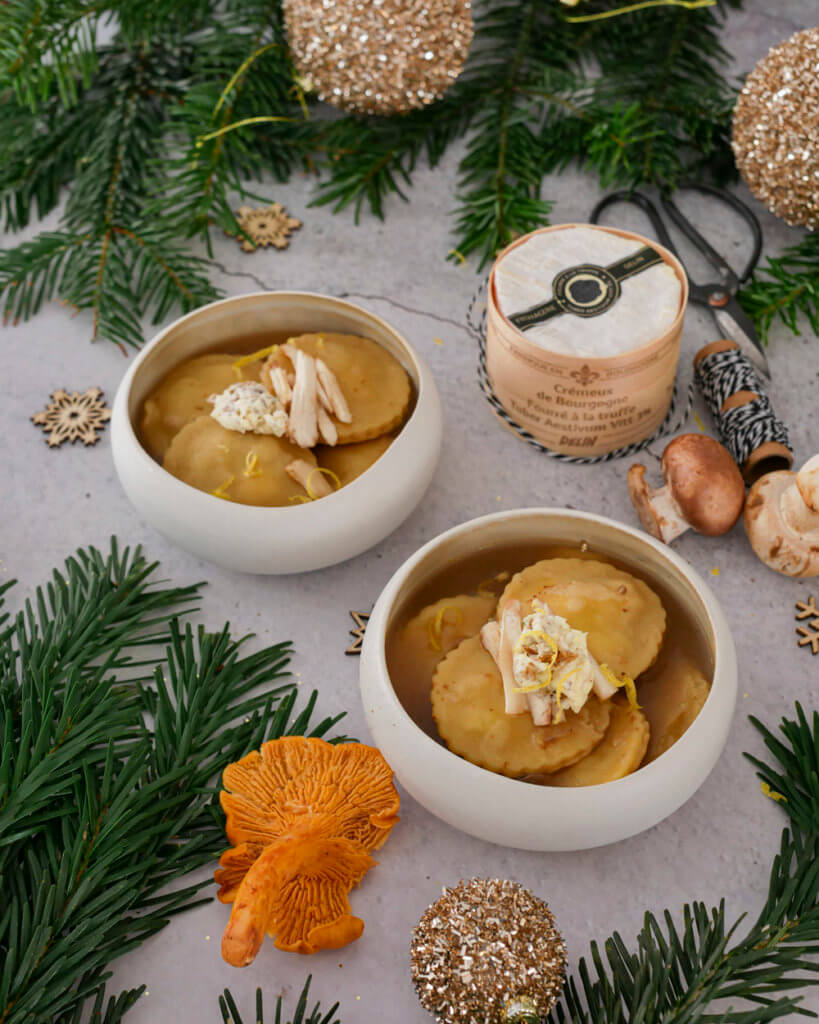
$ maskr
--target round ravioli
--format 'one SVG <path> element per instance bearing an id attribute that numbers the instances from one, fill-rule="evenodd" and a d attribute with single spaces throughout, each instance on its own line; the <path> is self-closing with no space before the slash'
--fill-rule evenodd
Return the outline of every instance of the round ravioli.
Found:
<path id="1" fill-rule="evenodd" d="M 554 772 L 581 759 L 591 752 L 602 739 L 608 726 L 610 713 L 609 705 L 591 697 L 578 714 L 569 711 L 561 723 L 547 726 L 535 726 L 529 714 L 510 716 L 505 713 L 502 679 L 495 663 L 476 636 L 463 641 L 440 662 L 433 678 L 431 697 L 433 715 L 440 735 L 451 751 L 483 768 L 512 777 Z"/>
<path id="2" fill-rule="evenodd" d="M 316 465 L 312 452 L 292 445 L 287 440 L 268 435 L 244 434 L 226 429 L 209 415 L 199 417 L 183 427 L 170 444 L 163 463 L 164 468 L 181 480 L 198 489 L 241 504 L 264 506 L 291 505 L 291 498 L 305 497 L 305 489 L 285 472 L 285 467 L 296 458 Z"/>
<path id="3" fill-rule="evenodd" d="M 406 370 L 385 348 L 370 339 L 352 335 L 325 333 L 303 335 L 289 339 L 289 343 L 314 357 L 322 359 L 335 375 L 349 407 L 352 419 L 348 425 L 334 420 L 338 433 L 338 444 L 342 445 L 370 440 L 398 428 L 406 417 L 412 398 L 411 382 Z"/>
<path id="4" fill-rule="evenodd" d="M 609 701 L 611 709 L 610 724 L 602 740 L 591 753 L 574 764 L 550 775 L 545 781 L 549 785 L 561 787 L 578 787 L 604 784 L 624 777 L 635 771 L 643 761 L 649 742 L 649 725 L 645 715 L 619 698 Z"/>
<path id="5" fill-rule="evenodd" d="M 710 692 L 710 685 L 704 675 L 687 658 L 674 659 L 665 669 L 660 669 L 652 679 L 640 683 L 640 699 L 651 728 L 651 735 L 647 752 L 647 762 L 654 760 L 672 746 L 687 730 L 699 714 Z"/>
<path id="6" fill-rule="evenodd" d="M 241 378 L 232 366 L 238 357 L 230 354 L 210 354 L 186 361 L 168 373 L 144 402 L 139 428 L 142 444 L 153 457 L 161 461 L 174 437 L 187 423 L 204 414 L 209 414 L 212 407 L 208 401 L 209 396 L 223 391 Z M 258 381 L 261 363 L 257 362 L 243 368 L 242 379 Z"/>
<path id="7" fill-rule="evenodd" d="M 530 613 L 534 598 L 544 601 L 552 612 L 566 619 L 571 627 L 587 633 L 589 649 L 595 658 L 616 673 L 636 677 L 651 665 L 659 653 L 666 625 L 666 614 L 658 596 L 642 581 L 610 564 L 591 559 L 571 558 L 552 558 L 535 563 L 515 575 L 500 598 L 499 612 L 509 600 L 520 600 L 523 615 Z"/>
<path id="8" fill-rule="evenodd" d="M 369 441 L 352 444 L 345 444 L 334 446 L 319 446 L 315 451 L 319 465 L 329 470 L 339 478 L 339 486 L 345 486 L 364 473 L 388 448 L 394 439 L 392 435 L 388 434 Z"/>
<path id="9" fill-rule="evenodd" d="M 445 597 L 425 607 L 404 626 L 398 638 L 402 661 L 413 666 L 413 675 L 425 677 L 427 684 L 431 681 L 433 673 L 441 659 L 464 640 L 477 635 L 482 627 L 494 614 L 497 599 L 491 595 L 477 596 L 459 595 L 454 597 Z"/>

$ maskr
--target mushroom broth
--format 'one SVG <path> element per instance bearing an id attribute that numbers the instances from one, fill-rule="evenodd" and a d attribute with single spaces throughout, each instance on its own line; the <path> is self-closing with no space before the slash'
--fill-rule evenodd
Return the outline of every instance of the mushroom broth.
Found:
<path id="1" fill-rule="evenodd" d="M 654 662 L 636 678 L 637 698 L 649 725 L 651 739 L 641 766 L 658 756 L 679 738 L 696 715 L 687 720 L 681 705 L 685 698 L 684 683 L 691 670 L 701 674 L 710 685 L 714 670 L 713 648 L 706 631 L 685 608 L 659 576 L 585 545 L 581 548 L 532 543 L 476 551 L 472 557 L 439 568 L 409 594 L 392 617 L 386 636 L 386 658 L 392 686 L 404 709 L 425 733 L 443 745 L 432 711 L 430 696 L 432 677 L 428 661 L 416 656 L 402 637 L 405 627 L 425 608 L 443 599 L 463 595 L 485 595 L 490 591 L 499 598 L 511 576 L 538 561 L 553 558 L 593 559 L 628 573 L 648 586 L 659 598 L 666 612 L 666 626 L 659 654 Z M 549 774 L 526 774 L 522 781 L 550 784 Z"/>

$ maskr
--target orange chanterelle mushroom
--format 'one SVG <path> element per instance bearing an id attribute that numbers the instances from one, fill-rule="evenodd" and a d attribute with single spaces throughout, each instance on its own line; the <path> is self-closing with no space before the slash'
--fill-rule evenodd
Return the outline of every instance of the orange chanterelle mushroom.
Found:
<path id="1" fill-rule="evenodd" d="M 260 948 L 266 931 L 274 937 L 277 948 L 306 954 L 342 946 L 361 937 L 364 922 L 351 915 L 348 894 L 375 863 L 369 852 L 382 846 L 398 819 L 399 797 L 392 780 L 392 771 L 378 749 L 355 743 L 333 745 L 316 738 L 288 737 L 269 742 L 224 770 L 221 803 L 227 817 L 226 832 L 232 847 L 223 854 L 216 874 L 219 901 L 234 903 L 223 938 L 222 955 L 229 964 L 242 967 L 252 962 Z"/>

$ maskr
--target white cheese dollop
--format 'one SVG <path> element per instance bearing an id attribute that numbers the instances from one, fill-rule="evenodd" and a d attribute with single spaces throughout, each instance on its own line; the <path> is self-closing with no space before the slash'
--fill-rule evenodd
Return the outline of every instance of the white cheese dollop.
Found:
<path id="1" fill-rule="evenodd" d="M 522 332 L 528 340 L 548 351 L 591 358 L 611 356 L 643 346 L 662 334 L 678 316 L 682 295 L 682 286 L 671 266 L 662 262 L 620 282 L 621 294 L 611 307 L 598 315 L 585 317 L 565 312 Z M 495 300 L 500 313 L 508 317 L 553 299 L 553 279 L 562 271 L 585 263 L 605 267 L 635 253 L 643 247 L 640 242 L 591 227 L 584 226 L 534 234 L 501 257 L 494 269 Z"/>
<path id="2" fill-rule="evenodd" d="M 253 381 L 242 381 L 230 385 L 223 393 L 211 395 L 208 400 L 215 406 L 210 415 L 226 429 L 242 433 L 254 433 L 282 437 L 288 428 L 288 416 L 277 397 L 272 394 L 260 383 Z"/>

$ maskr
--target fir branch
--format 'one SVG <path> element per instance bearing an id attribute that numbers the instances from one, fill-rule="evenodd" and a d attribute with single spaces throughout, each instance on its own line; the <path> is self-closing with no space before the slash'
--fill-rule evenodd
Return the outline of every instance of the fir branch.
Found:
<path id="1" fill-rule="evenodd" d="M 157 168 L 162 179 L 156 210 L 171 217 L 186 238 L 198 233 L 209 246 L 209 230 L 212 224 L 231 234 L 241 234 L 230 200 L 231 194 L 247 195 L 246 180 L 261 178 L 268 165 L 272 140 L 281 135 L 273 129 L 263 132 L 251 126 L 224 130 L 255 116 L 280 117 L 296 127 L 303 116 L 294 92 L 294 78 L 283 34 L 279 0 L 255 0 L 220 20 L 215 19 L 199 40 L 191 71 L 192 83 L 169 125 L 169 139 L 182 150 L 181 155 Z M 286 177 L 292 171 L 292 157 L 283 154 L 273 161 L 273 167 Z M 296 140 L 305 132 L 295 131 Z"/>
<path id="2" fill-rule="evenodd" d="M 814 711 L 812 718 L 808 718 L 799 703 L 795 704 L 796 720 L 783 718 L 779 726 L 780 738 L 752 715 L 749 719 L 761 735 L 768 750 L 778 763 L 772 766 L 750 754 L 745 755 L 757 769 L 757 774 L 770 796 L 778 802 L 794 826 L 807 834 L 819 832 L 819 712 Z"/>
<path id="3" fill-rule="evenodd" d="M 93 314 L 93 333 L 124 346 L 139 344 L 144 316 L 162 319 L 178 306 L 184 311 L 217 296 L 207 281 L 206 264 L 189 253 L 184 240 L 197 236 L 210 248 L 212 227 L 239 235 L 233 208 L 236 196 L 269 201 L 254 191 L 267 173 L 282 181 L 302 169 L 322 174 L 315 204 L 384 214 L 389 196 L 404 197 L 420 159 L 435 165 L 451 142 L 469 131 L 468 151 L 460 163 L 454 256 L 477 252 L 483 265 L 514 237 L 547 221 L 551 203 L 540 194 L 544 176 L 575 162 L 596 172 L 602 185 L 672 184 L 684 174 L 707 174 L 720 181 L 734 173 L 727 133 L 734 93 L 722 73 L 726 55 L 719 41 L 725 6 L 739 6 L 738 0 L 703 10 L 657 4 L 623 13 L 615 0 L 588 0 L 583 14 L 608 19 L 577 26 L 558 2 L 493 0 L 478 21 L 470 60 L 456 85 L 438 103 L 394 118 L 315 117 L 289 59 L 279 0 L 108 0 L 16 0 L 0 6 L 0 110 L 9 129 L 0 140 L 0 198 L 8 228 L 17 229 L 54 208 L 67 185 L 71 190 L 62 224 L 39 244 L 26 243 L 0 255 L 0 291 L 7 318 L 31 317 L 44 301 L 54 298 Z M 812 249 L 757 279 L 745 297 L 764 327 L 777 312 L 793 328 L 799 309 L 815 315 L 815 290 L 811 289 Z M 101 21 L 117 26 L 111 43 L 100 47 L 88 32 Z M 55 58 L 42 62 L 20 57 L 49 47 Z"/>
<path id="4" fill-rule="evenodd" d="M 551 1024 L 612 1024 L 617 1020 L 655 1024 L 760 1024 L 801 1014 L 816 1016 L 802 1008 L 798 990 L 819 984 L 819 735 L 819 714 L 815 713 L 811 724 L 797 703 L 795 720 L 783 719 L 779 729 L 785 739 L 778 739 L 755 718 L 751 718 L 778 764 L 774 767 L 746 754 L 789 818 L 792 828 L 785 829 L 770 872 L 767 899 L 756 921 L 742 934 L 743 917 L 729 927 L 724 902 L 709 911 L 701 902 L 684 907 L 680 926 L 667 910 L 660 919 L 647 913 L 633 953 L 616 932 L 601 945 L 592 941 L 589 958 L 580 960 L 575 976 L 568 980 L 560 1003 L 550 1017 Z"/>
<path id="5" fill-rule="evenodd" d="M 310 1013 L 308 1011 L 308 999 L 312 975 L 309 975 L 298 999 L 292 1018 L 288 1017 L 285 1023 L 283 1016 L 283 996 L 277 998 L 275 1012 L 275 1024 L 342 1024 L 336 1015 L 339 1003 L 335 1003 L 326 1013 L 322 1012 L 318 1002 Z M 223 1024 L 246 1024 L 229 989 L 225 989 L 223 995 L 218 998 Z M 254 1024 L 265 1024 L 262 990 L 257 988 L 256 995 Z"/>
<path id="6" fill-rule="evenodd" d="M 192 47 L 168 47 L 159 42 L 136 53 L 117 45 L 102 50 L 105 60 L 99 74 L 83 94 L 82 105 L 59 117 L 59 103 L 54 96 L 39 117 L 37 143 L 32 154 L 24 155 L 26 131 L 32 129 L 32 118 L 19 107 L 13 124 L 21 124 L 7 144 L 11 160 L 0 182 L 8 226 L 19 227 L 27 223 L 34 202 L 40 212 L 52 208 L 69 176 L 74 180 L 59 231 L 46 233 L 0 253 L 0 292 L 5 320 L 25 319 L 37 312 L 43 302 L 57 299 L 77 310 L 89 309 L 93 318 L 92 336 L 109 339 L 123 347 L 142 343 L 142 318 L 163 319 L 175 305 L 186 311 L 220 296 L 208 281 L 206 264 L 180 243 L 173 226 L 161 218 L 142 220 L 150 191 L 149 175 L 155 158 L 155 135 L 161 130 L 170 106 L 181 99 L 184 72 Z M 56 135 L 52 141 L 47 132 L 56 127 Z"/>
<path id="7" fill-rule="evenodd" d="M 313 206 L 331 205 L 335 213 L 352 204 L 357 224 L 365 204 L 374 215 L 383 220 L 386 200 L 391 194 L 407 201 L 406 187 L 411 184 L 412 174 L 423 155 L 431 168 L 436 166 L 448 146 L 468 129 L 477 108 L 478 93 L 462 83 L 457 83 L 435 107 L 435 117 L 431 121 L 427 111 L 415 111 L 396 118 L 369 119 L 347 118 L 318 124 L 315 144 L 327 155 L 318 166 L 327 176 L 320 184 Z"/>
<path id="8" fill-rule="evenodd" d="M 336 725 L 337 717 L 311 725 L 316 694 L 297 715 L 295 686 L 285 678 L 290 646 L 282 643 L 251 654 L 225 628 L 215 635 L 183 625 L 179 617 L 195 600 L 199 589 L 157 587 L 155 572 L 138 550 L 121 552 L 114 541 L 107 557 L 92 549 L 78 552 L 2 629 L 0 646 L 0 884 L 6 899 L 0 917 L 0 1023 L 17 1024 L 30 1020 L 79 1021 L 91 1001 L 100 1021 L 117 1022 L 139 993 L 126 993 L 103 1006 L 108 963 L 163 928 L 171 916 L 200 902 L 203 882 L 179 886 L 179 878 L 213 861 L 226 844 L 217 799 L 219 772 L 265 740 L 288 734 L 324 735 Z"/>
<path id="9" fill-rule="evenodd" d="M 771 325 L 777 318 L 794 334 L 799 335 L 799 317 L 804 316 L 813 332 L 819 334 L 819 231 L 806 234 L 800 242 L 789 248 L 780 256 L 769 259 L 764 267 L 756 271 L 751 281 L 740 292 L 738 297 L 744 309 L 753 319 L 762 338 L 767 341 Z"/>
<path id="10" fill-rule="evenodd" d="M 65 106 L 76 103 L 82 86 L 87 84 L 99 65 L 95 39 L 101 4 L 80 0 L 5 0 L 0 10 L 0 93 L 10 86 L 20 103 L 34 109 L 54 88 Z"/>
<path id="11" fill-rule="evenodd" d="M 543 173 L 541 149 L 530 124 L 538 118 L 539 106 L 525 91 L 532 78 L 532 55 L 543 48 L 558 68 L 565 66 L 566 54 L 561 52 L 560 38 L 555 38 L 547 31 L 538 31 L 543 14 L 536 0 L 504 5 L 490 10 L 479 23 L 480 42 L 477 46 L 475 80 L 483 86 L 485 97 L 467 153 L 460 165 L 459 208 L 456 215 L 457 251 L 462 257 L 476 251 L 480 253 L 482 266 L 518 234 L 524 233 L 546 222 L 551 204 L 540 199 L 538 194 Z"/>

